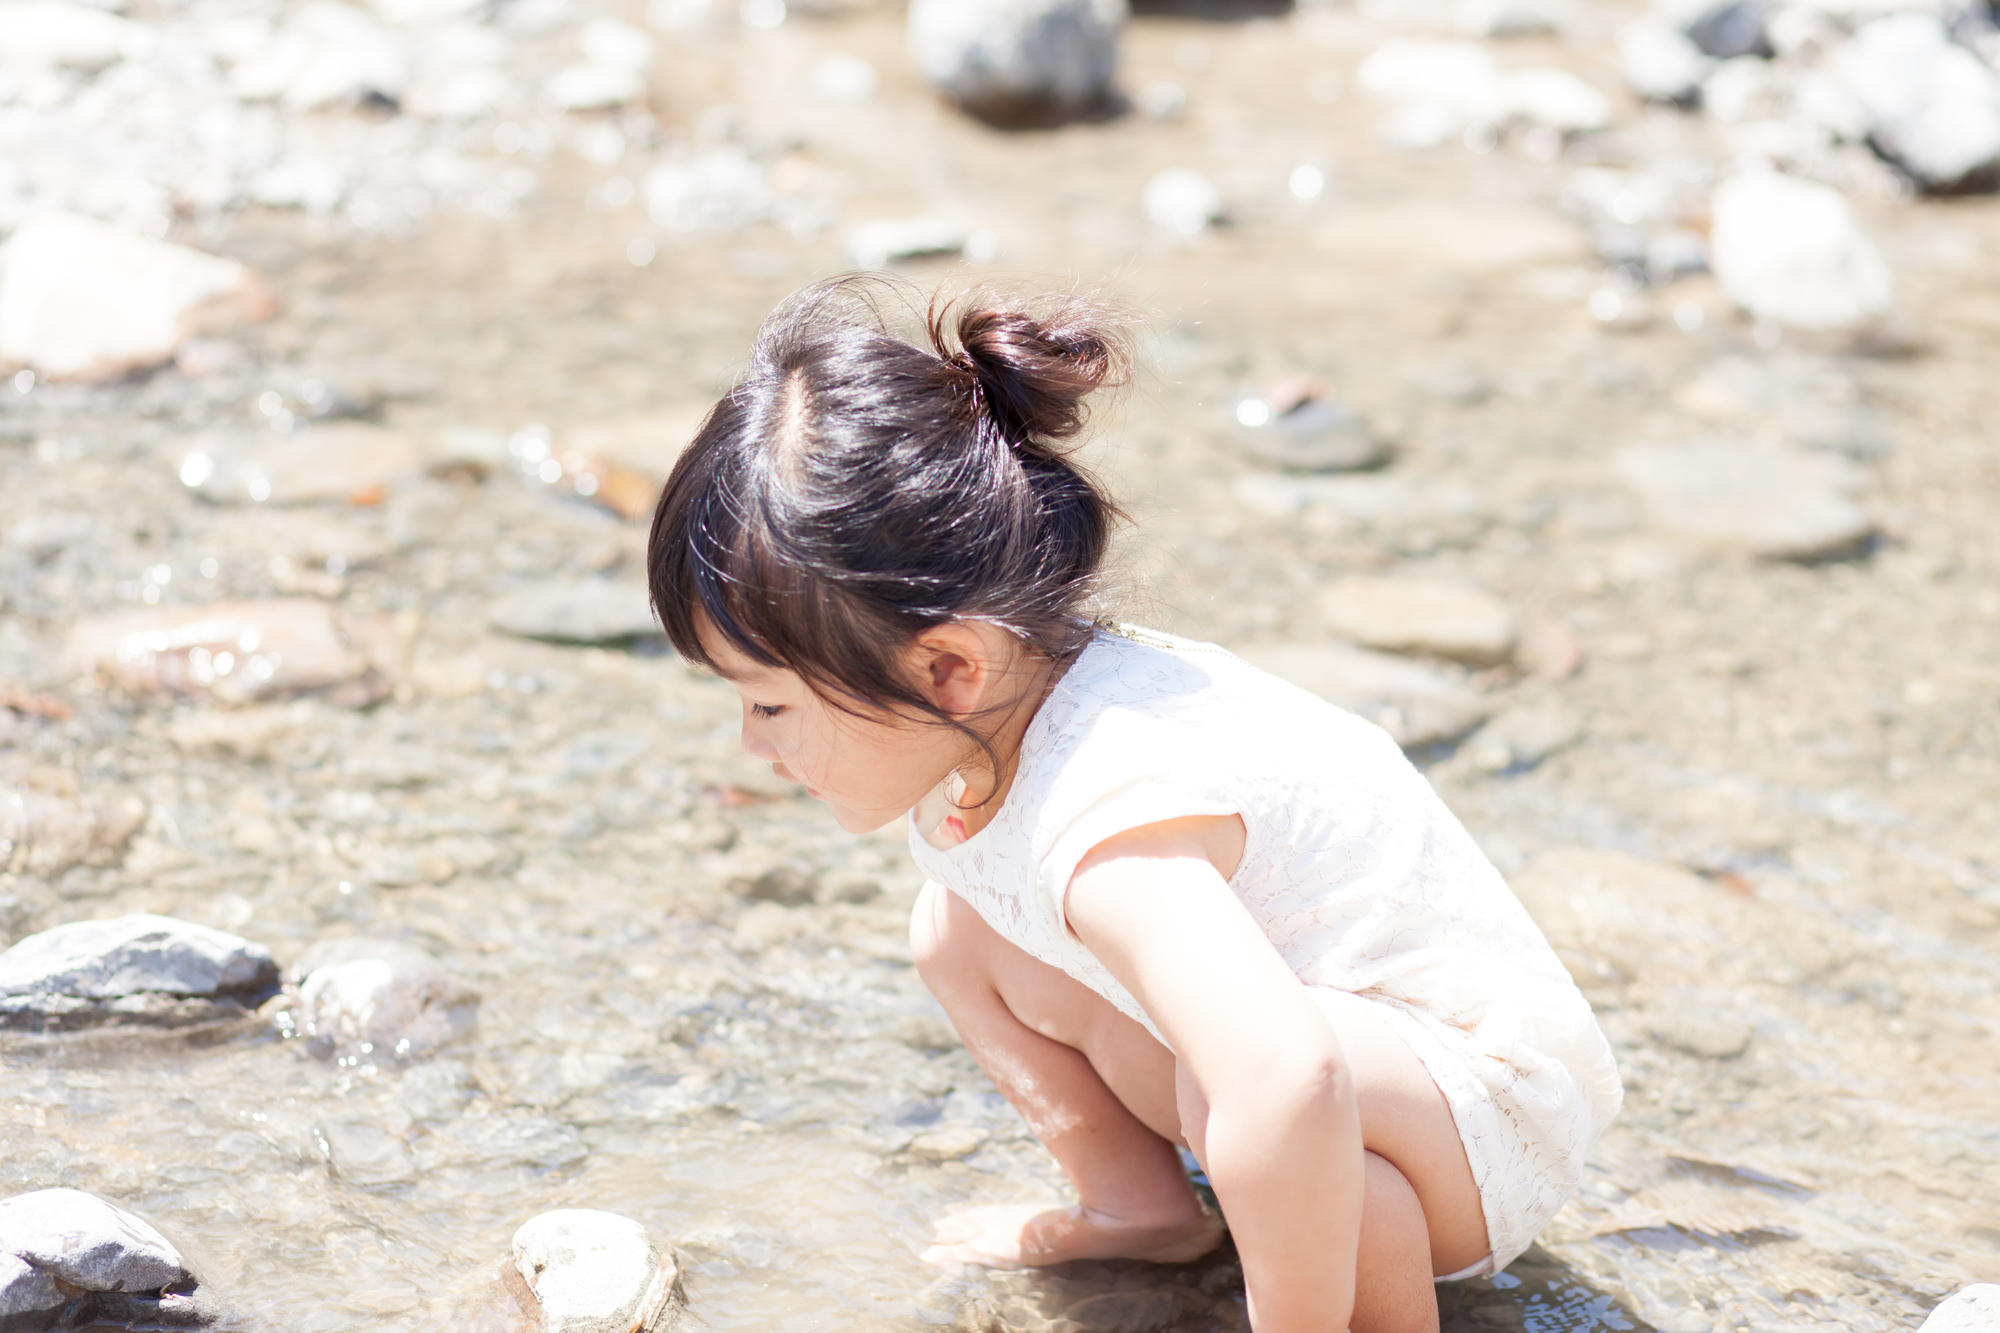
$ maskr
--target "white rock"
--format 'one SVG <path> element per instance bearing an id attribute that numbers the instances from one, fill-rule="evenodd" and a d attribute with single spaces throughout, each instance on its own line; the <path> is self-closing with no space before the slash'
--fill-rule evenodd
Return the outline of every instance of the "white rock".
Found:
<path id="1" fill-rule="evenodd" d="M 1457 675 L 1387 655 L 1341 645 L 1272 643 L 1249 645 L 1235 650 L 1246 660 L 1379 725 L 1405 749 L 1458 739 L 1488 717 L 1492 707 Z"/>
<path id="2" fill-rule="evenodd" d="M 539 1214 L 523 1225 L 512 1238 L 512 1252 L 516 1269 L 540 1305 L 542 1333 L 645 1333 L 658 1328 L 681 1299 L 678 1267 L 669 1248 L 659 1244 L 637 1221 L 600 1210 L 562 1209 Z"/>
<path id="3" fill-rule="evenodd" d="M 1927 186 L 1943 189 L 2000 162 L 2000 75 L 1952 38 L 1940 21 L 1929 14 L 1905 13 L 1869 22 L 1832 55 L 1832 68 L 1867 115 L 1869 141 Z"/>
<path id="4" fill-rule="evenodd" d="M 935 90 L 977 114 L 1003 119 L 1068 114 L 1090 107 L 1106 98 L 1117 66 L 1119 34 L 1126 16 L 1126 0 L 911 0 L 908 11 L 907 45 L 920 73 Z"/>
<path id="5" fill-rule="evenodd" d="M 1561 69 L 1542 67 L 1505 69 L 1496 79 L 1485 118 L 1496 123 L 1520 122 L 1568 133 L 1588 133 L 1606 128 L 1611 122 L 1611 103 L 1604 93 L 1577 76 Z"/>
<path id="6" fill-rule="evenodd" d="M 1224 216 L 1224 203 L 1219 190 L 1202 174 L 1189 168 L 1171 168 L 1158 173 L 1149 179 L 1142 194 L 1141 211 L 1146 220 L 1156 226 L 1185 235 L 1196 235 Z"/>
<path id="7" fill-rule="evenodd" d="M 619 68 L 640 71 L 650 68 L 654 60 L 655 46 L 654 39 L 640 27 L 614 19 L 600 17 L 587 21 L 579 31 L 579 43 L 588 63 L 606 68 Z"/>
<path id="8" fill-rule="evenodd" d="M 774 198 L 765 169 L 737 149 L 717 148 L 661 163 L 645 177 L 643 192 L 649 217 L 659 226 L 691 231 L 727 231 L 747 226 L 769 215 Z"/>
<path id="9" fill-rule="evenodd" d="M 573 643 L 611 642 L 660 633 L 659 623 L 654 617 L 646 588 L 641 584 L 587 579 L 554 581 L 530 586 L 499 601 L 490 612 L 489 621 L 499 631 L 518 637 Z"/>
<path id="10" fill-rule="evenodd" d="M 1390 39 L 1364 59 L 1356 69 L 1356 84 L 1365 94 L 1396 105 L 1398 111 L 1387 130 L 1392 139 L 1413 147 L 1439 142 L 1461 131 L 1468 122 L 1488 117 L 1494 104 L 1499 75 L 1498 67 L 1485 49 L 1475 43 Z"/>
<path id="11" fill-rule="evenodd" d="M 1461 583 L 1431 578 L 1352 576 L 1338 580 L 1321 594 L 1320 608 L 1333 632 L 1371 648 L 1400 653 L 1416 653 L 1449 658 L 1477 665 L 1495 665 L 1512 655 L 1516 631 L 1514 617 L 1505 604 L 1478 589 Z"/>
<path id="12" fill-rule="evenodd" d="M 1894 311 L 1893 281 L 1886 263 L 1862 229 L 1845 199 L 1833 188 L 1770 172 L 1748 172 L 1727 179 L 1713 192 L 1709 263 L 1726 296 L 1754 317 L 1799 329 L 1829 331 L 1860 331 L 1887 319 Z"/>
<path id="13" fill-rule="evenodd" d="M 470 15 L 482 6 L 482 0 L 370 0 L 371 10 L 386 22 L 402 26 L 426 26 L 444 23 Z"/>
<path id="14" fill-rule="evenodd" d="M 145 49 L 149 35 L 144 27 L 94 7 L 57 0 L 5 0 L 0 3 L 0 64 L 61 66 L 97 70 Z"/>
<path id="15" fill-rule="evenodd" d="M 140 1218 L 80 1190 L 59 1188 L 40 1190 L 0 1200 L 0 1256 L 15 1256 L 47 1275 L 89 1292 L 153 1292 L 185 1282 L 190 1276 L 180 1254 L 158 1231 Z"/>
<path id="16" fill-rule="evenodd" d="M 824 102 L 862 102 L 874 96 L 879 85 L 879 77 L 874 66 L 865 59 L 845 53 L 829 53 L 818 58 L 808 70 L 807 83 L 813 95 Z"/>
<path id="17" fill-rule="evenodd" d="M 1620 71 L 1628 86 L 1639 96 L 1645 99 L 1678 102 L 1693 99 L 1712 68 L 1712 62 L 1683 34 L 1667 26 L 1645 22 L 1629 25 L 1619 33 L 1618 42 Z"/>
<path id="18" fill-rule="evenodd" d="M 914 218 L 873 220 L 856 224 L 847 234 L 848 253 L 855 267 L 862 269 L 881 269 L 892 261 L 920 257 L 958 254 L 964 249 L 967 230 L 948 219 L 934 216 L 919 216 Z"/>
<path id="19" fill-rule="evenodd" d="M 259 276 L 241 264 L 180 246 L 150 241 L 91 218 L 62 212 L 36 216 L 19 226 L 0 249 L 0 363 L 26 367 L 49 379 L 101 380 L 167 361 L 183 340 L 226 324 L 269 317 L 276 304 Z"/>
<path id="20" fill-rule="evenodd" d="M 1636 447 L 1620 452 L 1615 463 L 1659 526 L 1706 545 L 1780 559 L 1817 560 L 1848 554 L 1862 547 L 1874 531 L 1873 521 L 1851 496 L 1860 484 L 1860 471 L 1847 459 L 1817 453 L 1714 444 Z"/>
<path id="21" fill-rule="evenodd" d="M 1545 0 L 1457 0 L 1452 12 L 1453 23 L 1459 32 L 1475 37 L 1513 37 L 1539 35 L 1557 30 L 1559 11 Z"/>
<path id="22" fill-rule="evenodd" d="M 611 107 L 639 99 L 645 91 L 645 78 L 641 71 L 625 67 L 582 64 L 563 68 L 550 77 L 544 90 L 550 102 L 564 110 L 584 110 Z"/>
<path id="23" fill-rule="evenodd" d="M 1778 107 L 1776 96 L 1779 75 L 1770 62 L 1754 57 L 1739 57 L 1719 62 L 1703 83 L 1701 94 L 1702 109 L 1711 119 L 1727 124 L 1772 114 Z"/>
<path id="24" fill-rule="evenodd" d="M 380 697 L 384 686 L 375 645 L 352 633 L 331 604 L 309 598 L 274 598 L 189 606 L 146 608 L 85 618 L 73 627 L 65 650 L 73 667 L 97 673 L 138 696 L 207 696 L 226 703 L 251 702 L 287 694 L 325 690 L 333 702 L 356 706 Z"/>
<path id="25" fill-rule="evenodd" d="M 1919 1333 L 1996 1333 L 2000 1328 L 2000 1284 L 1979 1283 L 1965 1287 L 1935 1308 L 1920 1327 Z"/>
<path id="26" fill-rule="evenodd" d="M 294 970 L 300 974 L 299 1011 L 291 1023 L 318 1055 L 363 1053 L 378 1058 L 418 1059 L 467 1034 L 476 1019 L 478 996 L 454 979 L 423 951 L 396 942 L 349 939 L 309 950 Z"/>

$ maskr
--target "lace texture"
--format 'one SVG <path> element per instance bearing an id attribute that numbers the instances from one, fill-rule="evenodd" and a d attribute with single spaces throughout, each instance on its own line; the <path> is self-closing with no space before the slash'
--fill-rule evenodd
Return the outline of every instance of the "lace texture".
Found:
<path id="1" fill-rule="evenodd" d="M 1612 1054 L 1586 1002 L 1501 876 L 1423 778 L 1381 729 L 1212 646 L 1118 626 L 1100 633 L 1060 680 L 1027 729 L 1014 783 L 994 822 L 958 846 L 935 848 L 912 823 L 911 851 L 926 876 L 966 899 L 1001 936 L 1086 985 L 1165 1041 L 1133 997 L 1066 928 L 1063 896 L 1077 864 L 1097 843 L 1132 828 L 1184 816 L 1237 814 L 1247 827 L 1246 851 L 1230 885 L 1304 984 L 1369 999 L 1412 1047 L 1447 1098 L 1480 1191 L 1496 1270 L 1519 1255 L 1578 1186 L 1585 1154 L 1618 1110 L 1622 1094 Z"/>

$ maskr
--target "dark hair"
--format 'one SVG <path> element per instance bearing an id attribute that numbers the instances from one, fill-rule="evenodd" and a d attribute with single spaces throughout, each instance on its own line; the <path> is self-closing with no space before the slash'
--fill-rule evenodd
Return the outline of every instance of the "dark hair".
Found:
<path id="1" fill-rule="evenodd" d="M 919 632 L 954 619 L 977 619 L 1007 627 L 1034 653 L 1062 663 L 1083 649 L 1093 630 L 1086 611 L 1119 510 L 1065 450 L 1086 425 L 1085 398 L 1098 387 L 1122 381 L 1130 362 L 1119 319 L 1081 297 L 1055 298 L 1038 308 L 933 297 L 927 312 L 928 351 L 889 334 L 877 298 L 895 291 L 884 280 L 850 277 L 814 285 L 788 299 L 760 327 L 747 371 L 710 412 L 670 475 L 656 512 L 647 552 L 651 599 L 674 648 L 693 664 L 714 667 L 700 634 L 703 625 L 756 663 L 797 672 L 819 695 L 847 711 L 921 715 L 981 737 L 934 706 L 906 675 L 899 656 Z"/>

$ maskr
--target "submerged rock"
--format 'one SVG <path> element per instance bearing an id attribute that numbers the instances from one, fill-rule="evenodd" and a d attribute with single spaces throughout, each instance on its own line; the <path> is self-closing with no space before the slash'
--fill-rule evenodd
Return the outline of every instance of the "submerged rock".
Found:
<path id="1" fill-rule="evenodd" d="M 1713 195 L 1709 263 L 1726 296 L 1755 318 L 1803 330 L 1861 333 L 1888 320 L 1894 313 L 1893 281 L 1888 267 L 1840 193 L 1828 186 L 1759 170 L 1735 176 L 1719 185 Z"/>
<path id="2" fill-rule="evenodd" d="M 304 1037 L 314 1054 L 323 1056 L 419 1059 L 467 1034 L 475 1024 L 479 997 L 418 948 L 392 941 L 346 939 L 310 948 L 293 970 L 298 980 L 297 1013 L 280 1015 L 280 1029 Z"/>
<path id="3" fill-rule="evenodd" d="M 562 1209 L 540 1214 L 523 1225 L 512 1238 L 512 1258 L 544 1333 L 652 1333 L 669 1325 L 684 1303 L 679 1268 L 671 1247 L 659 1242 L 639 1222 L 600 1210 Z"/>
<path id="4" fill-rule="evenodd" d="M 493 608 L 488 619 L 496 630 L 518 637 L 568 643 L 607 643 L 660 634 L 660 626 L 653 614 L 646 588 L 640 584 L 589 579 L 552 581 L 527 587 L 501 600 Z"/>
<path id="5" fill-rule="evenodd" d="M 67 923 L 23 939 L 0 956 L 0 1028 L 52 1031 L 114 1025 L 180 1027 L 243 1017 L 277 991 L 278 970 L 268 951 L 261 945 L 224 932 L 162 916 L 140 914 L 107 921 Z"/>
<path id="6" fill-rule="evenodd" d="M 1332 630 L 1369 648 L 1444 657 L 1476 665 L 1493 665 L 1506 661 L 1514 650 L 1516 634 L 1514 617 L 1504 603 L 1469 585 L 1434 579 L 1354 576 L 1338 580 L 1321 595 L 1321 607 Z"/>
<path id="7" fill-rule="evenodd" d="M 931 87 L 977 116 L 1000 122 L 1043 122 L 1083 113 L 1106 101 L 1117 65 L 1119 37 L 1127 7 L 1123 0 L 913 0 L 908 9 L 908 48 L 920 72 Z"/>
<path id="8" fill-rule="evenodd" d="M 1493 707 L 1456 675 L 1394 657 L 1347 646 L 1274 643 L 1247 646 L 1236 651 L 1246 660 L 1379 725 L 1406 749 L 1455 740 L 1469 732 L 1490 714 Z"/>
<path id="9" fill-rule="evenodd" d="M 1704 445 L 1635 447 L 1621 452 L 1616 463 L 1658 526 L 1712 547 L 1744 551 L 1767 558 L 1812 561 L 1842 557 L 1863 551 L 1876 528 L 1873 519 L 1851 498 L 1861 479 L 1854 464 L 1836 456 L 1756 447 Z"/>
<path id="10" fill-rule="evenodd" d="M 189 606 L 138 609 L 85 618 L 72 629 L 66 650 L 72 663 L 141 696 L 206 695 L 224 703 L 241 703 L 322 690 L 330 702 L 356 707 L 381 698 L 390 686 L 377 626 L 345 624 L 333 605 L 305 598 L 280 598 Z"/>
<path id="11" fill-rule="evenodd" d="M 198 1283 L 173 1245 L 141 1218 L 83 1191 L 59 1188 L 34 1191 L 0 1201 L 0 1327 L 11 1333 L 37 1333 L 43 1329 L 100 1327 L 197 1328 L 214 1324 L 218 1313 L 197 1294 Z"/>
<path id="12" fill-rule="evenodd" d="M 48 379 L 103 380 L 168 361 L 182 341 L 218 327 L 268 317 L 277 305 L 260 278 L 242 264 L 176 245 L 150 241 L 89 217 L 49 212 L 22 223 L 0 249 L 0 362 L 25 367 Z"/>

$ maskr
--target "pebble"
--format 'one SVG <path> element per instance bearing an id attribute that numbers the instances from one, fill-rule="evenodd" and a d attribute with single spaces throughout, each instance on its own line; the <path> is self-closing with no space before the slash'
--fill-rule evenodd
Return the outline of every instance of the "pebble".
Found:
<path id="1" fill-rule="evenodd" d="M 1831 187 L 1767 171 L 1750 171 L 1726 179 L 1713 193 L 1709 263 L 1726 296 L 1756 319 L 1804 330 L 1860 333 L 1887 321 L 1894 312 L 1893 283 L 1889 269 L 1841 194 Z"/>
<path id="2" fill-rule="evenodd" d="M 183 485 L 206 500 L 228 504 L 297 505 L 331 500 L 369 504 L 379 502 L 390 487 L 416 475 L 433 459 L 417 439 L 398 431 L 355 421 L 314 425 L 285 436 L 263 433 L 253 437 L 206 434 L 171 442 L 163 457 Z"/>
<path id="3" fill-rule="evenodd" d="M 854 225 L 847 233 L 848 254 L 856 267 L 862 269 L 882 269 L 892 261 L 959 254 L 964 250 L 967 238 L 965 229 L 946 218 L 927 215 L 910 218 L 871 220 Z"/>
<path id="4" fill-rule="evenodd" d="M 515 637 L 579 644 L 610 643 L 660 634 L 660 626 L 653 614 L 646 588 L 640 584 L 595 579 L 551 581 L 527 587 L 502 599 L 490 610 L 489 621 L 495 629 Z"/>
<path id="5" fill-rule="evenodd" d="M 76 214 L 47 212 L 23 222 L 0 248 L 0 363 L 27 368 L 46 379 L 100 381 L 166 362 L 184 340 L 227 325 L 266 318 L 276 311 L 276 301 L 259 276 L 240 263 L 181 246 L 148 240 L 109 224 Z"/>
<path id="6" fill-rule="evenodd" d="M 42 786 L 31 775 L 29 780 L 0 787 L 0 870 L 56 878 L 77 864 L 116 865 L 135 833 L 146 823 L 148 811 L 144 802 L 130 794 L 94 793 L 89 796 L 57 786 Z"/>
<path id="7" fill-rule="evenodd" d="M 932 88 L 973 114 L 997 122 L 1044 122 L 1076 115 L 1106 102 L 1117 66 L 1120 34 L 1126 14 L 1125 0 L 912 0 L 908 8 L 907 46 L 920 73 Z"/>
<path id="8" fill-rule="evenodd" d="M 278 973 L 269 952 L 258 944 L 224 932 L 162 916 L 140 914 L 108 920 L 61 925 L 21 940 L 0 956 L 0 1027 L 59 1030 L 114 1024 L 177 1027 L 240 1016 L 276 993 Z"/>
<path id="9" fill-rule="evenodd" d="M 1617 454 L 1616 464 L 1658 526 L 1714 548 L 1744 551 L 1767 558 L 1810 562 L 1852 555 L 1864 550 L 1875 530 L 1874 520 L 1851 497 L 1860 480 L 1858 468 L 1844 457 L 1751 446 L 1695 445 L 1634 447 Z"/>
<path id="10" fill-rule="evenodd" d="M 1321 594 L 1320 607 L 1329 627 L 1338 634 L 1373 649 L 1444 657 L 1474 665 L 1489 666 L 1506 661 L 1513 653 L 1516 636 L 1515 618 L 1506 605 L 1481 590 L 1459 583 L 1429 578 L 1352 576 L 1337 580 Z"/>
<path id="11" fill-rule="evenodd" d="M 1492 711 L 1492 706 L 1458 676 L 1396 657 L 1342 645 L 1272 643 L 1247 645 L 1235 651 L 1246 660 L 1382 727 L 1406 750 L 1455 740 L 1477 727 Z"/>
<path id="12" fill-rule="evenodd" d="M 539 1315 L 542 1333 L 649 1333 L 664 1326 L 684 1304 L 679 1267 L 671 1247 L 658 1242 L 639 1222 L 610 1212 L 586 1209 L 559 1209 L 537 1215 L 519 1228 L 512 1239 L 513 1263 Z"/>
<path id="13" fill-rule="evenodd" d="M 1233 441 L 1244 454 L 1288 471 L 1306 473 L 1351 471 L 1375 467 L 1387 462 L 1392 452 L 1388 442 L 1376 435 L 1362 418 L 1333 399 L 1325 386 L 1308 377 L 1298 376 L 1271 384 L 1235 402 Z"/>
<path id="14" fill-rule="evenodd" d="M 1967 1286 L 1948 1298 L 1933 1310 L 1920 1327 L 1919 1333 L 1993 1333 L 2000 1328 L 2000 1284 L 1978 1283 Z"/>
<path id="15" fill-rule="evenodd" d="M 1470 768 L 1484 773 L 1517 773 L 1527 771 L 1550 756 L 1578 742 L 1584 735 L 1584 723 L 1578 715 L 1558 704 L 1531 704 L 1509 709 L 1490 720 L 1467 741 L 1461 752 Z"/>
<path id="16" fill-rule="evenodd" d="M 137 696 L 205 696 L 231 705 L 316 690 L 341 706 L 361 706 L 384 696 L 389 678 L 374 660 L 383 656 L 374 624 L 361 624 L 362 633 L 350 634 L 333 605 L 297 597 L 186 606 L 137 609 L 86 618 L 73 627 L 66 646 L 69 659 L 78 670 L 93 671 Z"/>
<path id="17" fill-rule="evenodd" d="M 292 970 L 298 979 L 297 1013 L 280 1015 L 279 1030 L 304 1037 L 311 1052 L 321 1057 L 417 1060 L 469 1034 L 476 1020 L 478 996 L 449 975 L 424 951 L 392 941 L 345 939 L 313 947 Z"/>
<path id="18" fill-rule="evenodd" d="M 1619 67 L 1622 77 L 1635 94 L 1649 100 L 1685 103 L 1696 99 L 1713 65 L 1694 43 L 1682 33 L 1664 25 L 1642 22 L 1623 28 L 1618 37 Z"/>
<path id="19" fill-rule="evenodd" d="M 1161 229 L 1188 236 L 1196 236 L 1224 217 L 1225 207 L 1221 193 L 1207 177 L 1190 168 L 1171 168 L 1157 173 L 1148 180 L 1142 192 L 1141 213 L 1148 223 Z"/>
<path id="20" fill-rule="evenodd" d="M 1909 12 L 1891 15 L 1863 25 L 1831 58 L 1832 70 L 1866 115 L 1865 139 L 1928 189 L 1949 189 L 2000 165 L 2000 75 L 1953 38 L 1942 22 L 1930 13 Z"/>
<path id="21" fill-rule="evenodd" d="M 34 1191 L 0 1201 L 0 1327 L 11 1333 L 31 1333 L 58 1328 L 203 1328 L 215 1323 L 220 1315 L 198 1291 L 197 1281 L 174 1246 L 144 1220 L 97 1197 L 74 1189 L 57 1188 Z"/>

